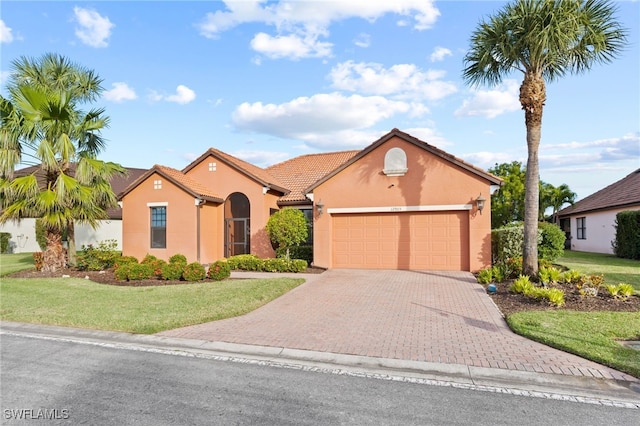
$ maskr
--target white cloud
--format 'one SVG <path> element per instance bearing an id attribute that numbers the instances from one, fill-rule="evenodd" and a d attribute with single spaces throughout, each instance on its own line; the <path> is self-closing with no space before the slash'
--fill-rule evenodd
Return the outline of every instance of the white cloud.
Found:
<path id="1" fill-rule="evenodd" d="M 186 86 L 182 85 L 178 85 L 176 89 L 176 94 L 168 96 L 164 100 L 181 104 L 186 104 L 192 102 L 196 97 L 195 92 Z"/>
<path id="2" fill-rule="evenodd" d="M 371 37 L 370 35 L 365 33 L 360 33 L 354 41 L 354 44 L 358 47 L 363 48 L 367 48 L 370 46 L 371 42 Z"/>
<path id="3" fill-rule="evenodd" d="M 176 93 L 171 95 L 164 95 L 154 90 L 149 92 L 148 99 L 154 102 L 162 101 L 173 102 L 180 104 L 186 104 L 192 102 L 196 97 L 195 92 L 191 89 L 184 85 L 178 85 L 176 89 Z"/>
<path id="4" fill-rule="evenodd" d="M 433 62 L 437 62 L 442 61 L 448 56 L 452 56 L 452 52 L 448 49 L 443 47 L 437 46 L 434 50 L 430 56 L 430 61 Z"/>
<path id="5" fill-rule="evenodd" d="M 11 43 L 14 39 L 12 32 L 12 29 L 6 25 L 4 21 L 0 18 L 0 43 Z"/>
<path id="6" fill-rule="evenodd" d="M 330 55 L 332 44 L 318 41 L 316 37 L 311 36 L 303 37 L 293 34 L 285 36 L 271 36 L 265 33 L 257 33 L 251 42 L 251 46 L 255 51 L 264 55 L 272 59 L 289 58 L 294 60 L 307 57 L 324 57 Z"/>
<path id="7" fill-rule="evenodd" d="M 311 97 L 301 97 L 282 104 L 264 104 L 260 102 L 250 103 L 246 102 L 238 106 L 234 112 L 232 118 L 233 123 L 239 130 L 252 132 L 263 133 L 283 138 L 295 139 L 310 142 L 326 138 L 326 135 L 340 131 L 344 132 L 353 129 L 361 129 L 368 128 L 383 120 L 387 119 L 397 114 L 408 113 L 411 109 L 411 105 L 405 102 L 389 100 L 380 96 L 371 96 L 367 97 L 358 95 L 345 96 L 338 93 L 318 94 Z"/>
<path id="8" fill-rule="evenodd" d="M 333 87 L 343 90 L 376 95 L 394 96 L 400 99 L 417 99 L 436 100 L 441 99 L 457 91 L 454 83 L 442 80 L 445 75 L 445 71 L 437 71 L 433 70 L 423 71 L 413 64 L 398 64 L 386 69 L 382 64 L 372 63 L 356 63 L 352 61 L 348 61 L 336 65 L 331 71 L 329 75 Z"/>
<path id="9" fill-rule="evenodd" d="M 137 98 L 135 91 L 131 88 L 124 82 L 116 82 L 112 84 L 112 89 L 105 91 L 104 96 L 108 101 L 117 102 L 122 102 L 128 100 L 133 100 Z"/>
<path id="10" fill-rule="evenodd" d="M 299 50 L 285 50 L 280 54 L 274 54 L 274 49 L 278 44 L 273 40 L 286 39 L 294 35 L 298 40 L 315 41 L 306 45 L 315 47 L 313 56 L 330 56 L 332 44 L 317 41 L 320 36 L 328 37 L 328 29 L 331 23 L 353 18 L 360 18 L 372 22 L 387 14 L 399 15 L 402 20 L 398 25 L 404 25 L 409 21 L 413 22 L 413 28 L 420 31 L 428 29 L 435 23 L 440 13 L 431 0 L 396 0 L 388 2 L 364 0 L 336 1 L 282 1 L 274 3 L 261 0 L 243 1 L 228 1 L 225 2 L 226 9 L 207 14 L 201 23 L 196 25 L 202 35 L 208 38 L 218 38 L 221 33 L 239 25 L 258 22 L 274 27 L 276 34 L 265 37 L 266 33 L 252 42 L 252 48 L 261 47 L 265 41 L 271 47 L 265 51 L 273 58 L 294 58 L 292 54 Z M 303 48 L 301 53 L 308 53 Z"/>
<path id="11" fill-rule="evenodd" d="M 640 133 L 636 133 L 628 134 L 621 137 L 595 140 L 594 141 L 580 142 L 573 141 L 568 143 L 552 144 L 541 144 L 540 149 L 540 161 L 546 165 L 551 166 L 571 165 L 575 166 L 604 163 L 626 162 L 631 159 L 635 159 L 636 163 L 640 157 Z"/>
<path id="12" fill-rule="evenodd" d="M 462 106 L 453 114 L 457 117 L 464 116 L 480 116 L 488 118 L 494 118 L 505 113 L 520 110 L 521 106 L 519 100 L 519 85 L 517 80 L 504 80 L 503 84 L 492 90 L 477 90 L 473 91 L 473 97 L 464 101 Z"/>
<path id="13" fill-rule="evenodd" d="M 74 15 L 79 25 L 76 29 L 75 34 L 83 43 L 92 47 L 108 47 L 108 39 L 111 34 L 111 29 L 115 26 L 110 21 L 108 17 L 104 17 L 94 10 L 86 9 L 78 7 L 74 7 Z"/>

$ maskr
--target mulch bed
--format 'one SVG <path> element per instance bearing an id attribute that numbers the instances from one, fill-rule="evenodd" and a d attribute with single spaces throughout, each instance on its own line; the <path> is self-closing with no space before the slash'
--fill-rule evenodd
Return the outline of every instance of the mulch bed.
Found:
<path id="1" fill-rule="evenodd" d="M 590 312 L 604 311 L 627 312 L 640 312 L 640 297 L 636 296 L 631 296 L 625 301 L 613 298 L 608 293 L 606 289 L 600 289 L 597 296 L 593 297 L 580 295 L 575 285 L 563 284 L 554 285 L 554 287 L 562 289 L 565 293 L 565 304 L 561 307 L 552 306 L 543 301 L 538 301 L 532 298 L 519 294 L 512 293 L 508 290 L 513 281 L 506 281 L 502 283 L 496 283 L 497 293 L 489 295 L 505 316 L 521 311 L 534 310 L 547 310 L 551 311 L 562 310 L 568 310 Z"/>
<path id="2" fill-rule="evenodd" d="M 605 289 L 600 290 L 598 296 L 592 297 L 581 296 L 574 285 L 556 285 L 555 287 L 563 289 L 565 293 L 565 305 L 559 308 L 550 305 L 545 302 L 538 301 L 520 294 L 511 293 L 508 289 L 513 281 L 506 281 L 496 284 L 497 292 L 490 296 L 505 316 L 521 311 L 534 310 L 568 310 L 594 312 L 599 311 L 634 312 L 640 311 L 640 297 L 632 296 L 625 301 L 620 300 L 610 297 Z M 94 271 L 80 271 L 73 269 L 67 269 L 54 273 L 46 273 L 33 270 L 21 271 L 10 275 L 11 277 L 30 278 L 40 278 L 61 277 L 65 275 L 78 278 L 85 278 L 97 283 L 120 286 L 154 286 L 187 284 L 191 282 L 179 280 L 161 280 L 157 279 L 130 281 L 122 281 L 116 280 L 112 270 L 102 272 Z M 315 268 L 308 268 L 302 273 L 322 273 L 325 269 Z M 216 282 L 208 279 L 200 282 Z"/>
<path id="3" fill-rule="evenodd" d="M 177 285 L 196 283 L 182 280 L 169 280 L 153 279 L 126 281 L 117 280 L 114 275 L 113 270 L 101 271 L 81 271 L 72 268 L 68 268 L 54 272 L 41 272 L 34 269 L 21 271 L 8 275 L 9 277 L 20 278 L 58 278 L 64 276 L 87 279 L 97 283 L 118 286 L 133 286 L 131 287 L 154 286 Z M 317 274 L 324 272 L 324 269 L 316 268 L 308 268 L 300 273 Z M 213 280 L 206 279 L 198 282 L 217 282 Z"/>

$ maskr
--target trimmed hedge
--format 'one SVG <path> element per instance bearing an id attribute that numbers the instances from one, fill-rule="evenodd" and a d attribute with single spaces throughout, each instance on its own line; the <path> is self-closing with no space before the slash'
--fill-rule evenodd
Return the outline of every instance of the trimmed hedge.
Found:
<path id="1" fill-rule="evenodd" d="M 505 264 L 509 259 L 516 258 L 521 258 L 523 255 L 524 223 L 518 222 L 493 230 L 491 236 L 493 264 Z M 538 224 L 538 255 L 539 259 L 553 262 L 563 254 L 565 238 L 565 234 L 557 225 L 549 223 L 543 222 Z"/>
<path id="2" fill-rule="evenodd" d="M 616 256 L 622 258 L 640 260 L 640 211 L 623 211 L 616 214 L 615 225 L 616 233 L 614 241 L 612 241 L 612 247 Z"/>
<path id="3" fill-rule="evenodd" d="M 296 246 L 289 247 L 290 259 L 300 259 L 304 260 L 309 264 L 313 263 L 313 246 L 309 245 L 302 245 Z M 275 250 L 277 258 L 286 258 L 286 248 L 279 247 Z"/>
<path id="4" fill-rule="evenodd" d="M 257 271 L 272 272 L 302 272 L 307 268 L 308 264 L 306 260 L 300 259 L 295 259 L 287 260 L 286 258 L 266 259 L 262 259 L 250 254 L 231 256 L 227 261 L 231 270 Z"/>
<path id="5" fill-rule="evenodd" d="M 208 273 L 208 277 L 216 281 L 220 281 L 230 277 L 231 269 L 227 261 L 219 260 L 210 265 Z"/>

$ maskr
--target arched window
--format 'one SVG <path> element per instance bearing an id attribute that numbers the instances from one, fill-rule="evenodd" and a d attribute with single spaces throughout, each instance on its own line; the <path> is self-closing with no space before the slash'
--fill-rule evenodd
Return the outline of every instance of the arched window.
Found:
<path id="1" fill-rule="evenodd" d="M 388 176 L 402 176 L 408 171 L 407 164 L 407 157 L 405 152 L 400 148 L 391 148 L 385 155 L 383 172 Z"/>

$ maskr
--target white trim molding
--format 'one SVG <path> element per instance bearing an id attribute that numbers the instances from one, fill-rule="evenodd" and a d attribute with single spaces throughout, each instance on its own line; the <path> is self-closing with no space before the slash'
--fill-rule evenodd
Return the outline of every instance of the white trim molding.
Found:
<path id="1" fill-rule="evenodd" d="M 472 204 L 455 204 L 453 205 L 432 205 L 410 206 L 390 206 L 368 207 L 330 208 L 326 209 L 327 213 L 332 214 L 363 213 L 388 213 L 411 212 L 451 211 L 457 211 L 472 210 L 473 206 Z"/>
<path id="2" fill-rule="evenodd" d="M 146 203 L 147 207 L 159 207 L 168 206 L 168 202 L 150 202 Z"/>

